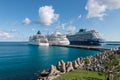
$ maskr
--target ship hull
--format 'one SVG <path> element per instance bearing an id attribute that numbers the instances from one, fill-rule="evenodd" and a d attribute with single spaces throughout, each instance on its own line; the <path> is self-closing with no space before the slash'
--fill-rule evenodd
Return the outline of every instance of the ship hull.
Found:
<path id="1" fill-rule="evenodd" d="M 49 43 L 45 43 L 35 42 L 29 42 L 30 45 L 34 45 L 43 46 L 49 46 Z"/>
<path id="2" fill-rule="evenodd" d="M 103 42 L 97 41 L 70 41 L 70 45 L 101 45 L 102 43 Z"/>
<path id="3" fill-rule="evenodd" d="M 69 45 L 71 43 L 68 41 L 49 41 L 49 44 L 52 45 Z"/>

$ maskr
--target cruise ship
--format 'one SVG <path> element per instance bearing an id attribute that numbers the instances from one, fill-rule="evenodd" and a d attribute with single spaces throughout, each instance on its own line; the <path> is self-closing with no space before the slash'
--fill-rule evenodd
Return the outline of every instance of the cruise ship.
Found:
<path id="1" fill-rule="evenodd" d="M 71 35 L 69 35 L 71 34 L 67 35 L 67 37 L 69 40 L 71 45 L 102 45 L 100 44 L 104 42 L 104 40 L 101 35 L 101 34 L 97 32 L 94 30 L 85 31 L 87 30 L 85 29 L 80 29 L 79 32 L 76 33 Z"/>
<path id="2" fill-rule="evenodd" d="M 44 35 L 43 36 L 39 30 L 37 33 L 37 34 L 29 37 L 29 44 L 34 45 L 45 46 L 49 46 L 49 44 L 47 39 Z"/>
<path id="3" fill-rule="evenodd" d="M 59 33 L 61 32 L 55 31 L 53 34 L 49 35 L 47 35 L 48 41 L 50 46 L 51 45 L 69 45 L 70 43 L 66 36 L 66 35 Z"/>

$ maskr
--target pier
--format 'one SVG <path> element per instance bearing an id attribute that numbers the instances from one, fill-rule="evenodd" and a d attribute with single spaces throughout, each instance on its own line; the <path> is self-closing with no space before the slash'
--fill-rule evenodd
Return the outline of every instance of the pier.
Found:
<path id="1" fill-rule="evenodd" d="M 109 43 L 105 45 L 111 45 L 120 46 L 120 44 L 119 43 L 113 44 Z"/>
<path id="2" fill-rule="evenodd" d="M 93 50 L 102 51 L 107 50 L 111 50 L 109 48 L 105 48 L 97 46 L 89 46 L 77 45 L 52 45 L 55 46 L 64 47 L 75 48 L 84 49 Z"/>

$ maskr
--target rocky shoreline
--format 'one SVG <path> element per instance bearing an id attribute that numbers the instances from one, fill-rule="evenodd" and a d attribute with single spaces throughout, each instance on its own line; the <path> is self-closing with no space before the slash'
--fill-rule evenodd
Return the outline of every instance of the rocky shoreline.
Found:
<path id="1" fill-rule="evenodd" d="M 56 78 L 61 75 L 74 70 L 77 69 L 91 70 L 92 71 L 105 72 L 105 69 L 103 64 L 103 60 L 107 59 L 110 54 L 118 54 L 116 55 L 120 56 L 120 47 L 116 48 L 110 50 L 107 50 L 101 53 L 94 56 L 90 56 L 85 58 L 78 58 L 72 62 L 70 61 L 69 61 L 65 63 L 63 60 L 59 61 L 57 65 L 56 66 L 52 65 L 51 66 L 49 71 L 45 70 L 44 70 L 39 74 L 38 74 L 37 78 L 38 76 L 37 80 L 52 80 Z M 87 64 L 85 63 L 85 59 L 87 59 L 89 63 Z"/>

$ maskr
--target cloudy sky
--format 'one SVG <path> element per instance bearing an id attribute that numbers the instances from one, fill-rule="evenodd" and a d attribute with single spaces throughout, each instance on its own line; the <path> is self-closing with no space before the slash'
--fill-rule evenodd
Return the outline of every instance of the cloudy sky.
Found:
<path id="1" fill-rule="evenodd" d="M 8 0 L 0 0 L 0 41 L 27 41 L 29 36 L 35 34 L 36 34 L 37 31 L 40 30 L 42 34 L 48 34 L 52 33 L 56 30 L 60 31 L 60 32 L 65 34 L 70 32 L 73 33 L 77 32 L 80 28 L 85 28 L 89 30 L 91 29 L 95 29 L 96 31 L 100 32 L 105 39 L 111 41 L 109 40 L 116 41 L 120 41 L 120 0 Z"/>

